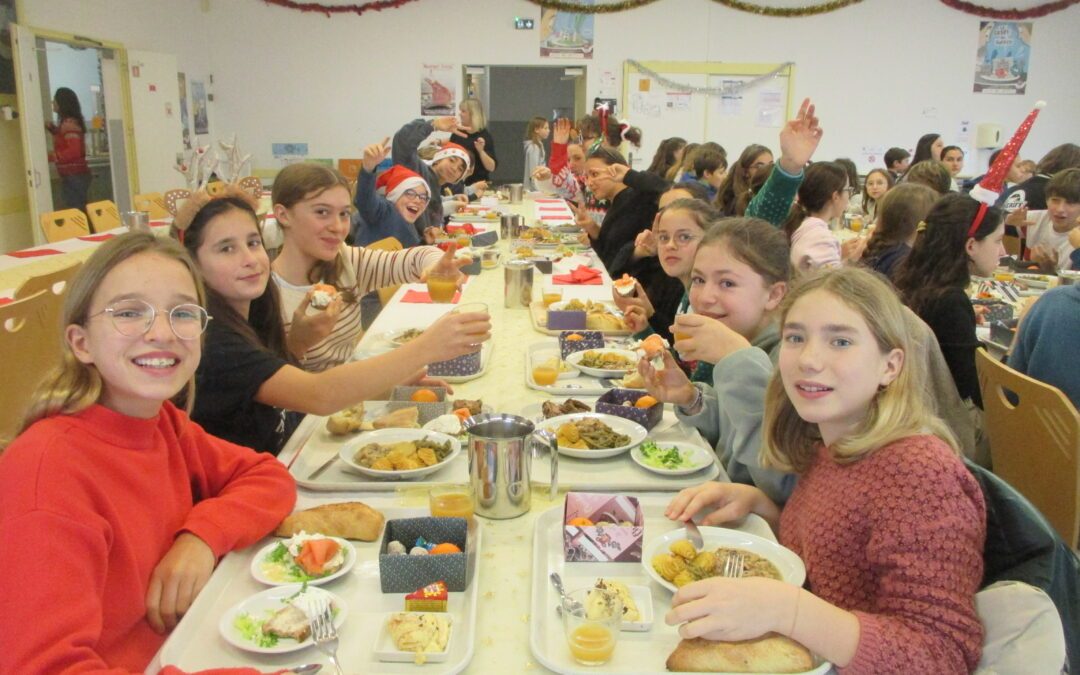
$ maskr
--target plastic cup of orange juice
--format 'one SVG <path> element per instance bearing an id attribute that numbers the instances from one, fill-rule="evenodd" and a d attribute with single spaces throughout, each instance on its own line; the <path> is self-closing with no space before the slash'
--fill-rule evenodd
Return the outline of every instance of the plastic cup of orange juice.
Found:
<path id="1" fill-rule="evenodd" d="M 617 594 L 603 589 L 582 589 L 568 592 L 570 602 L 561 607 L 565 634 L 570 652 L 576 662 L 588 666 L 602 665 L 610 660 L 614 652 L 619 634 L 622 614 L 622 604 Z M 613 613 L 609 616 L 589 616 L 587 610 L 589 593 L 607 593 L 610 608 Z"/>
<path id="2" fill-rule="evenodd" d="M 471 236 L 467 234 L 458 234 L 455 239 L 456 244 L 460 248 L 467 248 L 471 246 L 472 242 Z"/>
<path id="3" fill-rule="evenodd" d="M 561 301 L 563 297 L 563 289 L 552 286 L 548 286 L 543 289 L 542 294 L 542 301 L 545 307 L 549 307 L 553 303 Z"/>
<path id="4" fill-rule="evenodd" d="M 435 272 L 429 273 L 426 282 L 429 294 L 433 302 L 438 303 L 448 303 L 452 302 L 458 286 L 458 271 L 448 272 Z"/>
<path id="5" fill-rule="evenodd" d="M 429 506 L 432 517 L 454 517 L 471 518 L 474 513 L 473 490 L 470 484 L 446 484 L 435 486 L 429 489 Z"/>
<path id="6" fill-rule="evenodd" d="M 535 366 L 532 371 L 533 379 L 538 386 L 550 386 L 554 385 L 558 377 L 558 364 L 543 363 Z"/>

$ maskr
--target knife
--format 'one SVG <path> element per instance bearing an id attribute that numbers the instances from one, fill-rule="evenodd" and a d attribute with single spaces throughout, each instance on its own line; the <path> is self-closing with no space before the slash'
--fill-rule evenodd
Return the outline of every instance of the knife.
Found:
<path id="1" fill-rule="evenodd" d="M 319 466 L 308 476 L 306 480 L 313 480 L 325 471 L 336 460 L 340 458 L 339 454 L 334 453 L 331 457 Z"/>

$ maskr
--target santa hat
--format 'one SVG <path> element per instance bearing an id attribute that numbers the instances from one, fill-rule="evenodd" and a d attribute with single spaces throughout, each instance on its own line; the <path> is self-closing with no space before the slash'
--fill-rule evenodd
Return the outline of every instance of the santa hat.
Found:
<path id="1" fill-rule="evenodd" d="M 423 187 L 425 192 L 429 192 L 427 183 L 420 175 L 400 165 L 395 165 L 380 174 L 376 181 L 377 191 L 385 196 L 390 202 L 395 202 L 402 197 L 406 190 Z"/>
<path id="2" fill-rule="evenodd" d="M 987 209 L 995 204 L 1001 195 L 1006 177 L 1016 158 L 1035 120 L 1042 108 L 1046 105 L 1045 101 L 1038 101 L 1033 109 L 1019 127 L 1013 136 L 1000 152 L 992 165 L 982 179 L 970 192 L 970 196 L 980 202 L 979 209 L 968 232 L 968 237 L 973 237 L 984 219 Z"/>
<path id="3" fill-rule="evenodd" d="M 471 164 L 471 160 L 469 152 L 463 147 L 454 143 L 449 142 L 442 145 L 438 151 L 434 155 L 432 159 L 432 164 L 446 158 L 456 157 L 462 160 L 465 166 L 467 172 Z"/>

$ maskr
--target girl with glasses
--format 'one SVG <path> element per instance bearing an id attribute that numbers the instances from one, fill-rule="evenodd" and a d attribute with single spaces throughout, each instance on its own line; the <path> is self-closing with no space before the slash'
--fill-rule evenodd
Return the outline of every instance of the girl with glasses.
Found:
<path id="1" fill-rule="evenodd" d="M 325 416 L 380 394 L 395 385 L 422 378 L 426 364 L 475 351 L 475 344 L 489 338 L 490 322 L 486 313 L 448 314 L 433 323 L 419 338 L 390 353 L 367 359 L 332 365 L 310 373 L 299 367 L 291 341 L 298 331 L 319 332 L 306 326 L 314 321 L 334 325 L 326 310 L 308 312 L 312 292 L 298 293 L 292 318 L 292 331 L 287 338 L 280 297 L 281 287 L 270 281 L 270 266 L 252 201 L 234 192 L 225 197 L 211 199 L 197 194 L 177 216 L 176 224 L 183 232 L 183 242 L 205 277 L 209 307 L 214 318 L 206 337 L 206 356 L 198 372 L 199 389 L 204 394 L 197 400 L 193 417 L 210 432 L 256 450 L 277 454 L 294 429 L 302 412 Z M 375 256 L 362 258 L 367 264 L 392 271 L 402 253 L 351 249 Z"/>
<path id="2" fill-rule="evenodd" d="M 440 228 L 428 227 L 419 232 L 417 225 L 431 199 L 428 183 L 420 175 L 401 165 L 394 165 L 376 178 L 374 170 L 390 153 L 389 138 L 378 143 L 365 147 L 353 202 L 359 216 L 353 218 L 352 234 L 354 244 L 361 246 L 389 237 L 395 238 L 406 248 L 418 245 L 423 242 L 432 243 Z"/>
<path id="3" fill-rule="evenodd" d="M 142 672 L 206 583 L 218 559 L 233 549 L 246 547 L 269 533 L 292 508 L 296 498 L 294 480 L 278 461 L 209 435 L 171 400 L 178 397 L 193 407 L 195 373 L 202 355 L 201 336 L 208 322 L 203 288 L 191 258 L 176 242 L 140 232 L 117 236 L 97 249 L 73 280 L 64 303 L 61 364 L 41 383 L 18 437 L 0 454 L 0 537 L 11 543 L 5 563 L 18 573 L 0 574 L 0 592 L 11 607 L 34 608 L 34 620 L 25 612 L 2 612 L 0 628 L 5 636 L 0 671 L 13 673 Z"/>

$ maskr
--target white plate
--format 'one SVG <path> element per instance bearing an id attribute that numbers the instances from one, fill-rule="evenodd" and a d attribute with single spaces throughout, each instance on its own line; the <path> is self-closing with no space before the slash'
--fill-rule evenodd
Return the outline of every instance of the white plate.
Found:
<path id="1" fill-rule="evenodd" d="M 611 427 L 617 433 L 627 435 L 630 439 L 629 443 L 618 447 L 607 449 L 578 449 L 559 446 L 559 453 L 571 457 L 586 459 L 599 459 L 617 456 L 626 452 L 646 439 L 648 434 L 645 428 L 633 421 L 617 416 L 600 413 L 591 412 L 557 416 L 550 418 L 538 424 L 539 428 L 549 430 L 553 435 L 562 424 L 580 419 L 591 418 L 597 419 Z"/>
<path id="2" fill-rule="evenodd" d="M 575 352 L 567 357 L 566 361 L 578 369 L 585 374 L 600 378 L 620 378 L 635 369 L 639 358 L 636 352 L 630 350 L 606 348 Z M 586 351 L 599 353 L 603 354 L 610 353 L 619 355 L 629 359 L 632 365 L 626 369 L 604 369 L 585 366 L 580 363 L 584 356 Z"/>
<path id="3" fill-rule="evenodd" d="M 461 447 L 460 442 L 452 436 L 422 429 L 382 429 L 365 433 L 345 443 L 339 451 L 340 458 L 350 470 L 370 477 L 397 480 L 417 478 L 435 472 L 452 461 L 460 453 Z M 388 444 L 397 442 L 418 440 L 424 438 L 430 438 L 438 443 L 451 442 L 451 453 L 436 465 L 416 469 L 396 471 L 386 471 L 367 468 L 355 462 L 353 458 L 360 448 L 370 443 Z"/>
<path id="4" fill-rule="evenodd" d="M 396 347 L 401 346 L 408 343 L 400 341 L 400 338 L 407 332 L 413 330 L 425 330 L 427 327 L 415 326 L 386 331 L 382 336 L 384 340 Z"/>
<path id="5" fill-rule="evenodd" d="M 386 662 L 415 663 L 417 652 L 401 651 L 396 648 L 388 627 L 388 623 L 391 616 L 398 613 L 421 614 L 436 614 L 446 617 L 450 622 L 450 632 L 445 650 L 441 652 L 424 652 L 425 663 L 441 663 L 447 660 L 452 645 L 455 637 L 455 623 L 452 615 L 444 612 L 392 612 L 384 615 L 381 621 L 381 625 L 378 637 L 374 647 L 374 655 L 377 660 Z"/>
<path id="6" fill-rule="evenodd" d="M 659 448 L 675 447 L 691 461 L 692 466 L 675 469 L 668 469 L 652 466 L 646 462 L 641 445 L 634 447 L 631 451 L 631 457 L 633 461 L 643 468 L 654 473 L 667 476 L 680 476 L 695 473 L 712 465 L 716 458 L 714 451 L 693 443 L 654 441 Z"/>
<path id="7" fill-rule="evenodd" d="M 281 543 L 287 543 L 290 539 L 285 539 L 275 541 L 259 550 L 252 560 L 250 567 L 251 574 L 255 580 L 261 583 L 273 586 L 278 586 L 301 583 L 301 580 L 275 581 L 268 576 L 262 568 L 263 560 Z M 344 559 L 343 565 L 332 574 L 306 581 L 310 585 L 321 585 L 338 578 L 347 573 L 355 565 L 357 557 L 354 547 L 347 540 L 336 537 L 328 537 L 339 543 L 342 548 Z"/>
<path id="8" fill-rule="evenodd" d="M 758 536 L 737 530 L 716 527 L 700 526 L 705 549 L 710 550 L 721 547 L 742 549 L 762 556 L 774 564 L 780 571 L 783 581 L 801 587 L 805 580 L 805 567 L 802 560 L 792 551 L 777 543 Z M 642 565 L 649 577 L 662 586 L 673 592 L 677 590 L 676 586 L 662 577 L 652 568 L 651 561 L 654 556 L 669 552 L 670 543 L 687 538 L 684 527 L 666 532 L 659 537 L 651 539 L 644 548 L 642 558 Z"/>
<path id="9" fill-rule="evenodd" d="M 237 616 L 243 612 L 257 618 L 268 617 L 275 611 L 283 606 L 282 601 L 298 593 L 302 587 L 299 583 L 285 586 L 278 586 L 268 589 L 249 597 L 223 614 L 218 625 L 221 634 L 227 642 L 242 650 L 264 654 L 277 654 L 288 653 L 309 647 L 314 644 L 310 636 L 301 643 L 291 639 L 280 638 L 277 645 L 270 647 L 261 647 L 245 639 L 234 623 Z M 324 593 L 339 610 L 334 619 L 334 624 L 339 630 L 344 622 L 348 612 L 347 606 L 339 596 L 320 588 L 308 585 L 306 593 L 312 596 Z"/>
<path id="10" fill-rule="evenodd" d="M 1054 278 L 1048 275 L 1036 274 L 1018 273 L 1013 275 L 1016 281 L 1020 281 L 1032 288 L 1048 288 L 1050 281 Z"/>

